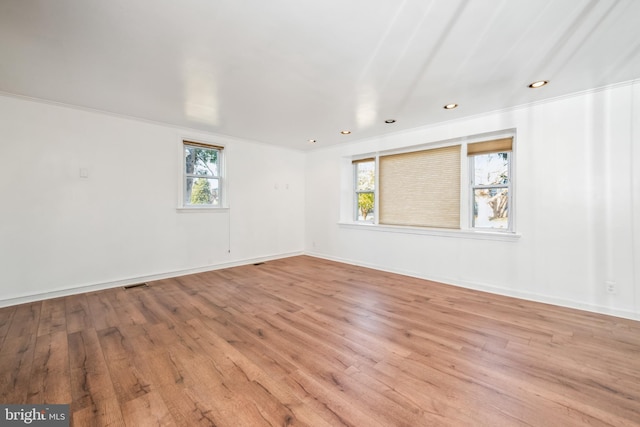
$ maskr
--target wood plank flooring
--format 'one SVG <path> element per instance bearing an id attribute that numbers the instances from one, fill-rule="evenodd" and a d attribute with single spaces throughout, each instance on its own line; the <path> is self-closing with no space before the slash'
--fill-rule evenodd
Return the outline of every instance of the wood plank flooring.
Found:
<path id="1" fill-rule="evenodd" d="M 69 403 L 75 426 L 400 426 L 640 426 L 640 322 L 503 297 L 304 256 L 148 283 L 149 287 L 107 290 L 0 309 L 0 403 Z"/>

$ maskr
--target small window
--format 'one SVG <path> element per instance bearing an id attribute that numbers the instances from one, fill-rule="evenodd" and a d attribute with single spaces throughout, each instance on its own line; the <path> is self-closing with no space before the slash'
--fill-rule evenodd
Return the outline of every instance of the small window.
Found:
<path id="1" fill-rule="evenodd" d="M 222 207 L 222 177 L 221 164 L 223 147 L 195 142 L 183 141 L 184 147 L 184 173 L 183 206 L 188 207 Z"/>
<path id="2" fill-rule="evenodd" d="M 468 150 L 471 178 L 472 228 L 511 230 L 510 212 L 511 200 L 511 162 L 512 138 L 482 142 L 468 145 Z"/>
<path id="3" fill-rule="evenodd" d="M 355 193 L 355 220 L 362 222 L 374 222 L 375 208 L 375 159 L 353 160 L 355 181 L 354 183 Z"/>

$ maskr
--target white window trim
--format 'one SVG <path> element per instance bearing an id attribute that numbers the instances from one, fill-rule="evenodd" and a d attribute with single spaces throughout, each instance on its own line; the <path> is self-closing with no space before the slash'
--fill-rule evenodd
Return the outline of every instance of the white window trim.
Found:
<path id="1" fill-rule="evenodd" d="M 514 229 L 515 217 L 513 207 L 514 206 L 513 199 L 514 194 L 513 187 L 513 161 L 514 157 L 513 152 L 515 145 L 514 146 L 508 157 L 509 179 L 509 183 L 505 185 L 499 185 L 483 186 L 486 188 L 506 188 L 508 191 L 508 202 L 507 202 L 509 213 L 509 227 L 506 229 L 493 229 L 482 227 L 474 227 L 473 209 L 471 207 L 474 202 L 474 188 L 479 188 L 482 186 L 474 186 L 473 183 L 472 173 L 475 173 L 474 164 L 474 159 L 470 159 L 470 156 L 467 156 L 468 162 L 468 170 L 469 174 L 468 181 L 469 183 L 467 187 L 469 204 L 467 205 L 468 209 L 468 214 L 467 212 L 469 228 L 473 230 L 496 232 L 511 233 Z"/>
<path id="2" fill-rule="evenodd" d="M 460 238 L 467 238 L 483 240 L 504 241 L 516 241 L 521 238 L 521 234 L 514 232 L 497 231 L 480 229 L 448 229 L 387 225 L 376 224 L 361 222 L 337 222 L 341 228 L 357 230 L 365 230 L 379 232 L 419 235 Z"/>
<path id="3" fill-rule="evenodd" d="M 221 213 L 228 212 L 230 208 L 226 207 L 194 207 L 188 206 L 186 207 L 176 207 L 176 211 L 180 213 L 187 213 L 204 212 Z"/>
<path id="4" fill-rule="evenodd" d="M 480 239 L 484 240 L 515 241 L 521 237 L 516 228 L 515 201 L 516 196 L 513 190 L 516 186 L 515 161 L 516 155 L 516 129 L 508 129 L 500 131 L 479 134 L 429 143 L 357 155 L 348 158 L 349 167 L 353 168 L 352 161 L 363 158 L 371 157 L 375 158 L 375 188 L 374 223 L 353 220 L 353 214 L 347 217 L 344 210 L 338 225 L 344 228 L 385 232 Z M 379 200 L 378 196 L 379 184 L 379 160 L 381 156 L 447 147 L 453 145 L 461 145 L 460 206 L 460 229 L 447 229 L 379 224 Z M 509 157 L 510 177 L 509 193 L 510 225 L 509 229 L 473 228 L 471 201 L 472 194 L 471 189 L 472 184 L 470 174 L 471 163 L 467 154 L 467 145 L 492 139 L 508 138 L 513 138 L 512 152 Z M 356 205 L 354 183 L 356 179 L 351 179 L 351 196 L 349 212 L 352 212 L 352 206 Z M 353 176 L 353 171 L 349 176 Z"/>
<path id="5" fill-rule="evenodd" d="M 176 211 L 179 213 L 194 213 L 196 212 L 203 213 L 207 212 L 212 213 L 221 213 L 229 211 L 228 198 L 228 189 L 226 163 L 228 149 L 225 144 L 202 139 L 185 136 L 179 139 L 179 162 L 180 168 L 178 188 L 178 197 Z M 184 205 L 184 197 L 186 181 L 184 160 L 184 148 L 185 142 L 189 142 L 200 143 L 217 147 L 221 147 L 219 153 L 220 157 L 219 162 L 219 166 L 220 170 L 217 179 L 219 180 L 220 202 L 220 206 L 196 205 Z"/>

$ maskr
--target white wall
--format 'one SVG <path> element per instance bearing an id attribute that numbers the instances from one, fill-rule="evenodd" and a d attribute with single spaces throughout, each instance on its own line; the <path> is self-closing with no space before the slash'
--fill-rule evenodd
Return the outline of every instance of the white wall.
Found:
<path id="1" fill-rule="evenodd" d="M 509 111 L 494 113 L 320 150 L 306 154 L 265 145 L 12 97 L 0 96 L 0 306 L 19 302 L 290 255 L 305 251 L 309 254 L 494 292 L 640 319 L 640 82 Z M 518 240 L 510 242 L 383 232 L 339 226 L 342 199 L 349 194 L 350 177 L 343 174 L 344 160 L 353 155 L 449 139 L 509 128 L 517 129 L 516 203 Z M 227 145 L 231 210 L 218 213 L 183 213 L 177 211 L 182 137 L 202 139 Z M 610 280 L 617 282 L 618 294 L 606 294 L 603 282 Z M 89 170 L 88 179 L 79 178 L 80 167 Z"/>
<path id="2" fill-rule="evenodd" d="M 640 82 L 600 91 L 568 97 L 517 109 L 483 115 L 315 151 L 307 155 L 306 212 L 306 251 L 314 255 L 440 281 L 456 285 L 640 319 L 640 150 L 638 138 L 640 127 Z M 349 156 L 495 131 L 514 127 L 517 132 L 515 208 L 519 238 L 514 241 L 479 240 L 467 237 L 435 236 L 385 232 L 339 225 L 341 205 L 350 189 L 351 174 L 344 165 Z M 604 281 L 616 281 L 618 294 L 605 293 Z"/>
<path id="3" fill-rule="evenodd" d="M 30 300 L 191 272 L 279 257 L 302 252 L 304 229 L 304 153 L 98 113 L 0 95 L 0 306 Z M 226 145 L 230 210 L 216 213 L 184 213 L 177 210 L 180 184 L 182 137 L 194 138 Z M 79 178 L 80 167 L 88 170 L 89 178 Z"/>

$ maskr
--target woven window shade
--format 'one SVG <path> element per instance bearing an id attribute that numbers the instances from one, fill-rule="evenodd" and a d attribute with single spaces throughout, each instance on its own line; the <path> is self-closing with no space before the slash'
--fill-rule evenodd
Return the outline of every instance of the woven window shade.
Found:
<path id="1" fill-rule="evenodd" d="M 375 161 L 375 158 L 363 158 L 365 159 L 360 159 L 354 160 L 353 159 L 352 164 L 355 164 L 369 162 Z"/>
<path id="2" fill-rule="evenodd" d="M 505 152 L 512 151 L 512 147 L 513 137 L 508 137 L 510 138 L 505 138 L 468 144 L 467 147 L 467 156 L 501 152 Z"/>
<path id="3" fill-rule="evenodd" d="M 458 229 L 460 225 L 460 167 L 461 147 L 458 145 L 447 147 L 380 157 L 379 184 L 380 224 L 432 227 Z"/>
<path id="4" fill-rule="evenodd" d="M 199 148 L 212 149 L 223 150 L 224 148 L 225 147 L 216 145 L 197 142 L 190 141 L 186 140 L 183 140 L 183 144 L 188 146 L 199 147 Z"/>

